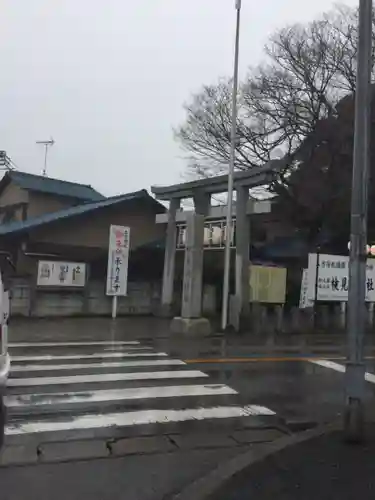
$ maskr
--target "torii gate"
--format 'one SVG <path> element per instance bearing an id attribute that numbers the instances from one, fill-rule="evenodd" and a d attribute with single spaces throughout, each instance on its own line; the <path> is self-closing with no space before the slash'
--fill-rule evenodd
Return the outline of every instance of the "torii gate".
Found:
<path id="1" fill-rule="evenodd" d="M 209 216 L 214 217 L 219 210 L 224 218 L 226 214 L 225 207 L 211 207 L 211 195 L 226 192 L 228 184 L 228 175 L 222 175 L 214 177 L 163 187 L 152 186 L 151 190 L 157 199 L 171 202 L 167 213 L 157 217 L 157 222 L 167 223 L 167 230 L 161 302 L 161 311 L 163 315 L 170 316 L 172 312 L 176 247 L 177 223 L 182 216 L 186 221 L 186 239 L 183 284 L 183 291 L 181 315 L 173 319 L 171 327 L 173 332 L 190 333 L 210 333 L 210 325 L 208 319 L 202 317 L 202 292 L 204 229 L 205 218 Z M 250 244 L 249 225 L 249 215 L 255 213 L 270 212 L 270 202 L 255 202 L 249 198 L 249 189 L 270 184 L 286 164 L 287 159 L 272 160 L 263 166 L 254 168 L 241 172 L 234 172 L 234 188 L 236 192 L 236 202 L 233 215 L 236 219 L 236 257 L 235 290 L 236 302 L 239 319 L 236 323 L 240 324 L 249 317 L 249 248 Z M 194 202 L 194 211 L 185 213 L 179 211 L 182 199 L 192 198 Z"/>

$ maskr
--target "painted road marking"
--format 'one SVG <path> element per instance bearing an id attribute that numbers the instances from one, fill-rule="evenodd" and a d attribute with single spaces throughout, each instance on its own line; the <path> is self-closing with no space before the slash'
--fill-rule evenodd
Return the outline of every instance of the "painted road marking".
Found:
<path id="1" fill-rule="evenodd" d="M 219 419 L 244 417 L 255 416 L 272 416 L 276 414 L 268 408 L 256 405 L 249 405 L 247 406 L 221 406 L 209 408 L 203 408 L 176 410 L 146 410 L 122 413 L 87 415 L 71 417 L 65 421 L 50 421 L 46 420 L 9 424 L 5 430 L 6 435 L 16 435 L 34 433 L 63 431 L 115 427 L 119 427 L 187 421 L 192 420 Z"/>
<path id="2" fill-rule="evenodd" d="M 184 361 L 177 359 L 160 359 L 155 360 L 124 361 L 116 362 L 111 362 L 74 364 L 50 365 L 33 365 L 35 364 L 27 365 L 11 365 L 11 372 L 47 371 L 64 370 L 96 369 L 124 368 L 148 366 L 176 366 L 185 365 Z"/>
<path id="3" fill-rule="evenodd" d="M 8 347 L 14 348 L 37 347 L 68 347 L 91 346 L 96 346 L 119 345 L 138 345 L 141 343 L 138 341 L 97 341 L 93 342 L 31 342 L 29 343 L 25 342 L 21 342 L 9 343 Z"/>
<path id="4" fill-rule="evenodd" d="M 142 372 L 120 373 L 114 373 L 94 374 L 53 377 L 24 378 L 8 379 L 7 384 L 8 387 L 19 387 L 49 385 L 60 385 L 97 382 L 102 383 L 106 382 L 129 381 L 146 380 L 169 379 L 191 378 L 208 377 L 208 375 L 198 370 L 181 370 L 179 371 Z"/>
<path id="5" fill-rule="evenodd" d="M 345 373 L 346 369 L 347 368 L 343 365 L 339 364 L 329 360 L 318 359 L 312 360 L 314 359 L 309 359 L 309 362 L 327 368 L 332 369 L 341 373 Z"/>
<path id="6" fill-rule="evenodd" d="M 86 391 L 65 393 L 27 394 L 11 396 L 6 396 L 4 400 L 7 407 L 12 408 L 22 407 L 27 408 L 44 405 L 50 405 L 88 403 L 119 401 L 145 399 L 197 396 L 222 395 L 236 394 L 238 392 L 226 385 L 218 384 L 211 384 L 209 385 L 164 386 L 154 387 L 144 387 L 123 389 L 107 390 Z"/>
<path id="7" fill-rule="evenodd" d="M 320 359 L 318 360 L 308 360 L 312 363 L 323 367 L 332 369 L 341 373 L 345 373 L 346 371 L 346 366 L 328 360 L 324 360 Z M 371 382 L 371 383 L 375 383 L 375 375 L 372 374 L 366 371 L 365 376 L 365 380 Z"/>
<path id="8" fill-rule="evenodd" d="M 245 363 L 268 362 L 275 362 L 298 361 L 308 361 L 315 358 L 310 356 L 300 357 L 252 357 L 248 357 L 240 358 L 210 358 L 184 359 L 185 363 L 190 364 L 195 364 L 224 363 Z M 346 359 L 343 357 L 330 357 L 326 359 L 335 359 L 339 360 Z"/>
<path id="9" fill-rule="evenodd" d="M 274 416 L 274 412 L 268 408 L 256 405 L 239 406 L 236 400 L 231 406 L 232 396 L 239 394 L 236 390 L 224 384 L 210 384 L 209 375 L 200 370 L 190 369 L 182 359 L 170 359 L 165 352 L 153 352 L 152 347 L 141 347 L 138 343 L 133 345 L 104 343 L 93 352 L 80 354 L 78 348 L 70 354 L 66 351 L 52 351 L 53 347 L 74 347 L 81 343 L 58 343 L 40 342 L 38 347 L 52 347 L 44 355 L 42 350 L 34 355 L 12 356 L 12 373 L 19 373 L 22 378 L 9 378 L 8 387 L 18 388 L 18 394 L 9 394 L 4 401 L 10 412 L 10 420 L 6 429 L 6 435 L 23 435 L 46 432 L 71 431 L 94 429 L 180 422 L 193 420 L 220 419 L 259 416 Z M 164 371 L 150 371 L 134 372 L 131 367 L 150 367 L 143 370 L 152 370 L 155 366 Z M 163 403 L 164 409 L 152 409 L 156 404 L 156 399 L 168 399 Z M 127 411 L 114 410 L 115 404 L 131 406 Z M 22 387 L 32 387 L 33 394 L 26 394 Z M 106 390 L 103 382 L 115 383 Z M 181 409 L 179 398 L 183 398 L 185 408 Z M 23 347 L 32 347 L 37 345 L 24 343 Z M 103 413 L 103 405 L 112 413 Z M 107 373 L 114 367 L 118 373 Z M 136 400 L 142 409 L 136 410 Z M 175 372 L 167 366 L 176 366 Z M 72 370 L 82 370 L 73 375 Z M 44 393 L 46 389 L 57 391 Z M 120 368 L 129 368 L 125 373 Z M 47 409 L 49 416 L 42 414 Z M 147 380 L 156 382 L 142 383 Z M 202 403 L 206 397 L 208 403 Z M 114 406 L 110 411 L 111 401 Z M 25 414 L 21 420 L 22 410 Z M 197 403 L 203 406 L 195 407 Z M 14 413 L 12 420 L 11 409 Z"/>
<path id="10" fill-rule="evenodd" d="M 252 356 L 240 358 L 206 358 L 188 359 L 184 359 L 186 364 L 216 364 L 243 363 L 271 362 L 287 362 L 291 361 L 298 362 L 304 361 L 302 362 L 311 361 L 324 359 L 331 360 L 343 360 L 347 359 L 343 356 L 328 356 L 325 358 L 320 356 L 306 355 L 308 356 L 292 357 L 293 356 L 287 357 L 278 357 Z M 364 358 L 370 360 L 375 359 L 375 356 L 368 356 Z"/>
<path id="11" fill-rule="evenodd" d="M 94 359 L 118 358 L 137 357 L 163 357 L 168 355 L 163 352 L 147 352 L 139 351 L 137 352 L 121 352 L 101 353 L 87 354 L 57 355 L 49 355 L 27 356 L 11 356 L 12 362 L 37 361 L 52 361 L 71 360 Z"/>

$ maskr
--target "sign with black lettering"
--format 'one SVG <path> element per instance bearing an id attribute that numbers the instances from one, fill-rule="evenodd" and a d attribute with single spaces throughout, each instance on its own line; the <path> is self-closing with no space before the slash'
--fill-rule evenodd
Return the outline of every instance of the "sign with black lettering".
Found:
<path id="1" fill-rule="evenodd" d="M 86 264 L 77 262 L 68 262 L 46 261 L 38 261 L 38 267 L 37 286 L 64 287 L 84 287 L 86 280 Z"/>
<path id="2" fill-rule="evenodd" d="M 349 257 L 345 256 L 324 254 L 309 254 L 308 273 L 308 299 L 315 300 L 315 291 L 316 289 L 317 300 L 345 302 L 348 300 L 349 280 Z M 371 302 L 375 302 L 375 259 L 367 259 L 366 268 L 366 280 L 365 285 L 366 301 Z"/>
<path id="3" fill-rule="evenodd" d="M 130 228 L 122 226 L 112 225 L 110 226 L 109 247 L 108 258 L 106 294 L 110 296 L 127 296 L 128 266 L 130 243 Z"/>

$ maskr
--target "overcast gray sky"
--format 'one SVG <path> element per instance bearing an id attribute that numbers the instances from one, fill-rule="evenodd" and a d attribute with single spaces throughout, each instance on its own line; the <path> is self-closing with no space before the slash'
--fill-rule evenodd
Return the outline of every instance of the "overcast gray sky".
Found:
<path id="1" fill-rule="evenodd" d="M 0 149 L 5 149 L 20 169 L 41 174 L 43 163 L 43 149 L 34 142 L 54 137 L 56 143 L 50 151 L 48 173 L 52 176 L 91 184 L 107 195 L 147 188 L 152 184 L 167 184 L 179 181 L 184 165 L 182 154 L 173 138 L 172 128 L 184 119 L 182 104 L 205 83 L 213 83 L 218 77 L 232 72 L 233 46 L 235 13 L 233 0 L 0 0 L 1 29 L 0 34 Z M 331 7 L 335 2 L 327 0 L 242 0 L 242 22 L 240 68 L 243 74 L 248 66 L 261 60 L 264 42 L 273 30 L 291 22 L 308 20 Z M 345 0 L 347 5 L 358 5 L 359 0 Z"/>

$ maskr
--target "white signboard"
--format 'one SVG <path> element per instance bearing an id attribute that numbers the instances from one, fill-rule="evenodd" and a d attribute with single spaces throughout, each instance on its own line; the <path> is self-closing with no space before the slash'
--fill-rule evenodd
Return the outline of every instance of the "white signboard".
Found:
<path id="1" fill-rule="evenodd" d="M 40 261 L 39 260 L 38 267 L 37 286 L 66 287 L 84 287 L 86 282 L 86 263 L 70 262 Z"/>
<path id="2" fill-rule="evenodd" d="M 130 241 L 130 228 L 122 226 L 112 225 L 110 227 L 109 244 L 106 294 L 110 296 L 123 296 L 127 295 L 128 268 Z"/>
<path id="3" fill-rule="evenodd" d="M 348 300 L 349 278 L 349 257 L 336 255 L 322 254 L 309 254 L 308 273 L 308 298 L 314 301 L 316 288 L 317 292 L 317 300 L 345 302 Z M 375 259 L 367 259 L 366 278 L 365 288 L 366 296 L 366 301 L 375 302 Z"/>
<path id="4" fill-rule="evenodd" d="M 301 286 L 299 308 L 302 309 L 313 307 L 315 301 L 308 299 L 308 269 L 303 269 L 301 284 Z"/>

